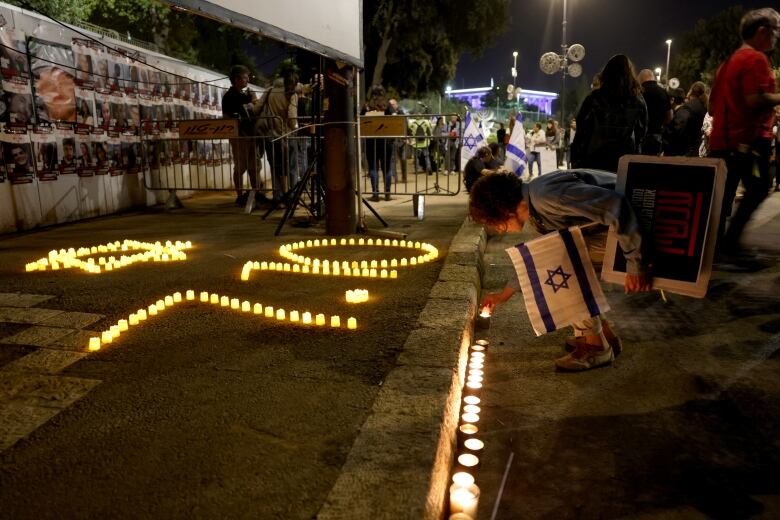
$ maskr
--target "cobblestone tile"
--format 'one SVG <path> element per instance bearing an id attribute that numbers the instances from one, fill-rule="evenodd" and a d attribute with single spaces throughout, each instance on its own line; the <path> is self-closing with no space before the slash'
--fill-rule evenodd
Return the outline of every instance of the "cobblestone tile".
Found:
<path id="1" fill-rule="evenodd" d="M 104 318 L 104 315 L 78 312 L 68 312 L 66 311 L 38 323 L 38 324 L 46 326 L 79 329 L 89 326 L 99 321 Z"/>
<path id="2" fill-rule="evenodd" d="M 94 337 L 100 337 L 101 332 L 85 330 L 76 330 L 65 336 L 59 338 L 46 346 L 47 349 L 70 350 L 68 351 L 86 352 L 89 344 L 89 338 Z"/>
<path id="3" fill-rule="evenodd" d="M 69 406 L 82 397 L 101 381 L 96 380 L 52 375 L 36 375 L 25 373 L 8 372 L 2 371 L 0 375 L 0 404 L 17 404 L 63 409 Z"/>
<path id="4" fill-rule="evenodd" d="M 27 294 L 19 293 L 0 293 L 0 306 L 13 307 L 23 307 L 21 308 L 31 307 L 40 303 L 56 297 L 49 295 Z"/>
<path id="5" fill-rule="evenodd" d="M 7 404 L 0 404 L 0 452 L 4 451 L 12 446 L 21 439 L 27 436 L 61 411 L 55 408 L 31 406 L 15 403 L 9 403 Z"/>
<path id="6" fill-rule="evenodd" d="M 0 342 L 8 344 L 17 344 L 37 346 L 47 346 L 68 335 L 77 331 L 74 329 L 70 329 L 55 327 L 33 326 L 14 335 L 2 339 Z"/>
<path id="7" fill-rule="evenodd" d="M 0 371 L 7 372 L 21 372 L 41 374 L 56 374 L 86 356 L 86 353 L 53 350 L 47 349 L 40 349 L 6 365 L 0 369 Z"/>
<path id="8" fill-rule="evenodd" d="M 9 307 L 0 307 L 0 322 L 4 322 L 28 324 L 37 324 L 63 313 L 65 311 L 51 309 L 33 308 Z"/>

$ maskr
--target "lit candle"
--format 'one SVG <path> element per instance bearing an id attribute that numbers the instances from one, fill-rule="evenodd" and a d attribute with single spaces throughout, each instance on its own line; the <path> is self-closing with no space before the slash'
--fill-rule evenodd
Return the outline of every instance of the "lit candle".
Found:
<path id="1" fill-rule="evenodd" d="M 300 319 L 299 312 L 296 310 L 291 310 L 289 316 L 290 321 L 293 322 L 298 322 Z"/>
<path id="2" fill-rule="evenodd" d="M 120 319 L 118 322 L 118 331 L 121 332 L 127 331 L 129 328 L 128 321 L 124 319 Z"/>
<path id="3" fill-rule="evenodd" d="M 372 268 L 376 268 L 378 267 L 378 263 L 377 260 L 372 260 L 370 264 L 371 269 Z"/>
<path id="4" fill-rule="evenodd" d="M 312 316 L 310 312 L 304 312 L 302 316 L 302 322 L 305 324 L 311 324 L 312 322 Z"/>
<path id="5" fill-rule="evenodd" d="M 482 383 L 480 382 L 468 381 L 466 384 L 467 387 L 473 390 L 478 390 L 482 388 Z"/>
<path id="6" fill-rule="evenodd" d="M 461 487 L 467 487 L 474 484 L 475 480 L 473 475 L 464 471 L 453 473 L 452 479 L 453 483 Z"/>
<path id="7" fill-rule="evenodd" d="M 355 245 L 355 240 L 354 238 L 350 238 L 349 241 L 349 245 Z"/>
<path id="8" fill-rule="evenodd" d="M 157 308 L 155 304 L 152 304 L 148 306 L 148 312 L 149 316 L 154 316 L 158 314 Z"/>
<path id="9" fill-rule="evenodd" d="M 471 423 L 473 424 L 479 422 L 479 415 L 477 414 L 471 413 L 465 412 L 467 413 L 462 414 L 461 418 L 464 423 Z"/>
<path id="10" fill-rule="evenodd" d="M 395 270 L 391 270 L 390 273 L 390 278 L 393 279 L 397 279 L 398 275 L 397 271 Z"/>
<path id="11" fill-rule="evenodd" d="M 286 314 L 284 309 L 277 309 L 276 312 L 276 319 L 282 321 L 286 319 Z"/>
<path id="12" fill-rule="evenodd" d="M 212 293 L 210 296 L 210 303 L 213 304 L 219 304 L 220 299 L 218 294 Z"/>
<path id="13" fill-rule="evenodd" d="M 103 344 L 107 344 L 112 342 L 113 338 L 113 337 L 110 331 L 103 331 L 101 335 L 101 340 Z"/>
<path id="14" fill-rule="evenodd" d="M 348 317 L 348 329 L 353 330 L 357 328 L 357 322 L 355 318 L 354 317 L 350 317 L 349 319 Z"/>
<path id="15" fill-rule="evenodd" d="M 366 244 L 370 246 L 373 245 L 374 245 L 374 243 L 373 239 L 369 238 L 366 243 Z"/>
<path id="16" fill-rule="evenodd" d="M 315 320 L 316 325 L 321 326 L 325 325 L 325 318 L 324 314 L 317 314 L 316 317 L 316 322 Z"/>
<path id="17" fill-rule="evenodd" d="M 480 339 L 476 341 L 476 344 L 480 346 L 485 346 L 489 345 L 489 343 L 488 341 L 483 339 Z"/>
<path id="18" fill-rule="evenodd" d="M 467 404 L 463 406 L 463 408 L 464 412 L 477 414 L 481 412 L 481 408 L 480 407 L 476 405 Z"/>
<path id="19" fill-rule="evenodd" d="M 378 276 L 377 269 L 375 268 L 371 268 L 369 274 L 370 277 L 375 278 Z"/>
<path id="20" fill-rule="evenodd" d="M 204 291 L 203 291 L 201 292 L 200 293 L 200 301 L 206 303 L 209 301 L 209 293 Z"/>
<path id="21" fill-rule="evenodd" d="M 273 318 L 274 316 L 274 308 L 271 306 L 266 306 L 264 312 L 264 316 L 268 318 Z"/>
<path id="22" fill-rule="evenodd" d="M 136 314 L 139 320 L 139 321 L 143 321 L 147 319 L 147 313 L 145 309 L 139 309 Z"/>
<path id="23" fill-rule="evenodd" d="M 243 301 L 241 304 L 241 311 L 244 312 L 250 312 L 251 310 L 251 306 L 250 302 L 246 301 Z"/>
<path id="24" fill-rule="evenodd" d="M 479 464 L 479 459 L 476 455 L 469 453 L 464 453 L 459 455 L 457 459 L 458 463 L 465 467 L 469 468 L 473 468 Z M 467 439 L 470 440 L 479 440 L 475 439 Z M 466 440 L 463 444 L 465 445 Z"/>
<path id="25" fill-rule="evenodd" d="M 172 296 L 165 296 L 164 300 L 164 304 L 166 307 L 171 306 L 172 306 L 174 302 Z"/>
<path id="26" fill-rule="evenodd" d="M 477 454 L 483 451 L 484 446 L 484 442 L 479 439 L 475 438 L 469 438 L 464 441 L 465 448 Z"/>
<path id="27" fill-rule="evenodd" d="M 336 328 L 340 327 L 340 317 L 336 315 L 332 316 L 331 315 L 330 326 Z"/>
<path id="28" fill-rule="evenodd" d="M 236 310 L 240 309 L 240 302 L 237 298 L 233 298 L 229 300 L 229 302 L 230 308 Z M 223 297 L 223 302 L 228 299 L 226 298 L 228 297 Z"/>
<path id="29" fill-rule="evenodd" d="M 262 270 L 267 270 L 268 268 L 268 263 L 267 261 L 263 261 L 262 263 L 261 261 L 260 268 Z"/>
<path id="30" fill-rule="evenodd" d="M 463 399 L 464 402 L 471 405 L 475 405 L 480 404 L 481 400 L 478 396 L 468 395 L 470 396 L 465 396 Z"/>
<path id="31" fill-rule="evenodd" d="M 109 330 L 113 339 L 119 337 L 120 333 L 119 326 L 117 325 L 112 325 Z"/>
<path id="32" fill-rule="evenodd" d="M 130 313 L 128 322 L 130 326 L 133 326 L 138 325 L 139 321 L 138 316 L 135 314 L 131 314 Z"/>
<path id="33" fill-rule="evenodd" d="M 387 269 L 381 269 L 380 274 L 380 278 L 384 279 L 388 278 L 388 273 Z"/>
<path id="34" fill-rule="evenodd" d="M 195 299 L 195 295 L 194 290 L 187 290 L 186 293 L 186 300 L 190 300 L 190 301 Z"/>
<path id="35" fill-rule="evenodd" d="M 460 513 L 467 515 L 472 518 L 476 518 L 477 509 L 480 491 L 476 484 L 472 484 L 466 487 L 461 487 L 454 483 L 450 488 L 450 512 L 455 514 Z"/>
<path id="36" fill-rule="evenodd" d="M 469 375 L 467 379 L 470 382 L 476 382 L 480 383 L 483 381 L 483 377 L 480 375 Z"/>
<path id="37" fill-rule="evenodd" d="M 263 308 L 262 304 L 258 303 L 255 303 L 253 307 L 253 314 L 259 315 L 263 314 Z"/>
<path id="38" fill-rule="evenodd" d="M 91 351 L 96 351 L 100 349 L 101 341 L 99 337 L 91 337 L 89 340 L 88 350 Z"/>

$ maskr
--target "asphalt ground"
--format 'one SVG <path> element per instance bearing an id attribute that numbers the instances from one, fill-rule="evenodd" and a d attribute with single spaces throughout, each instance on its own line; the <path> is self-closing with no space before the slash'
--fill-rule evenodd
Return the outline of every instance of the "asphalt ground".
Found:
<path id="1" fill-rule="evenodd" d="M 613 310 L 607 314 L 624 343 L 623 352 L 614 366 L 576 374 L 554 372 L 553 360 L 562 355 L 566 331 L 535 337 L 519 294 L 495 310 L 487 335 L 492 344 L 486 363 L 481 426 L 486 446 L 476 483 L 481 487 L 479 519 L 706 519 L 780 518 L 780 256 L 780 193 L 766 200 L 744 238 L 755 262 L 717 263 L 705 300 L 669 294 L 665 303 L 657 292 L 624 296 L 622 288 L 605 284 L 606 295 Z M 522 234 L 491 237 L 485 255 L 484 291 L 498 291 L 513 271 L 504 249 L 528 238 Z"/>
<path id="2" fill-rule="evenodd" d="M 309 276 L 255 271 L 248 282 L 239 281 L 240 269 L 246 260 L 279 260 L 277 249 L 282 243 L 323 237 L 323 227 L 303 229 L 287 226 L 279 239 L 272 235 L 281 213 L 264 222 L 258 212 L 247 217 L 229 195 L 208 195 L 185 201 L 185 208 L 171 213 L 156 209 L 76 223 L 0 238 L 0 293 L 42 294 L 54 296 L 34 307 L 106 316 L 85 329 L 101 330 L 132 312 L 176 291 L 207 291 L 278 307 L 340 315 L 344 324 L 349 315 L 358 319 L 358 330 L 303 327 L 250 316 L 215 306 L 184 301 L 47 379 L 52 396 L 33 386 L 27 404 L 63 407 L 52 418 L 0 454 L 0 518 L 313 518 L 322 506 L 386 376 L 391 369 L 436 280 L 443 261 L 400 270 L 398 281 Z M 149 241 L 192 240 L 188 261 L 169 264 L 139 264 L 97 276 L 69 270 L 23 273 L 25 263 L 46 255 L 50 249 L 95 245 L 125 238 Z M 391 225 L 390 230 L 408 233 L 408 239 L 431 242 L 445 257 L 448 245 L 465 217 L 465 195 L 428 198 L 425 221 L 413 217 L 410 201 L 401 197 L 375 205 Z M 36 375 L 3 375 L 2 371 L 27 355 L 47 348 L 2 342 L 27 327 L 17 323 L 0 324 L 0 399 L 18 399 Z M 355 247 L 330 251 L 309 250 L 321 259 L 401 258 L 404 249 Z M 344 303 L 345 289 L 368 288 L 371 301 L 359 306 Z M 68 396 L 71 386 L 79 387 L 84 395 Z M 378 222 L 369 216 L 369 225 L 380 230 Z"/>

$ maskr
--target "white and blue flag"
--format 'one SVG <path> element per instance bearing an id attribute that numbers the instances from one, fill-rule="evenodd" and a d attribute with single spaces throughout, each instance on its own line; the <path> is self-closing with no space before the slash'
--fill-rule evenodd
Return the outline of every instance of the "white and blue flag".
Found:
<path id="1" fill-rule="evenodd" d="M 571 228 L 557 231 L 507 249 L 518 276 L 527 312 L 532 326 L 537 335 L 548 333 L 582 320 L 599 315 L 609 310 L 609 305 L 605 298 L 594 269 L 580 227 Z"/>
<path id="2" fill-rule="evenodd" d="M 473 120 L 470 112 L 466 112 L 465 127 L 462 139 L 462 144 L 460 158 L 460 170 L 464 171 L 466 163 L 474 156 L 479 148 L 487 143 L 480 127 Z"/>
<path id="3" fill-rule="evenodd" d="M 527 157 L 525 151 L 525 135 L 522 123 L 522 116 L 518 113 L 508 144 L 506 145 L 505 164 L 506 169 L 514 172 L 518 177 L 522 177 L 527 172 Z"/>

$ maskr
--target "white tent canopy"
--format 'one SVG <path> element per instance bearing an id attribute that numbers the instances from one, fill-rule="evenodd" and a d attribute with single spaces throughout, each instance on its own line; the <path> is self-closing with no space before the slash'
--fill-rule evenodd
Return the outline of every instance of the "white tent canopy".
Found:
<path id="1" fill-rule="evenodd" d="M 362 35 L 362 0 L 179 0 L 165 0 L 169 3 L 207 17 L 250 31 L 300 47 L 333 59 L 343 60 L 360 68 L 363 68 Z"/>

